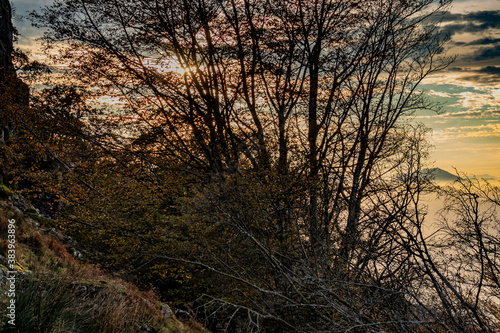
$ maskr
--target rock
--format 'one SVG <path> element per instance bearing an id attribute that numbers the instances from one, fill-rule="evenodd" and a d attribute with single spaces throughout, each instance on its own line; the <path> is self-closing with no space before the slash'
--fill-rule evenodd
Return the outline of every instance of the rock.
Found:
<path id="1" fill-rule="evenodd" d="M 35 208 L 31 209 L 30 209 L 26 212 L 31 213 L 33 213 L 39 215 L 40 215 L 40 213 L 39 209 Z"/>
<path id="2" fill-rule="evenodd" d="M 27 200 L 22 196 L 18 194 L 13 194 L 15 195 L 10 196 L 9 199 L 14 205 L 16 207 L 21 211 L 24 212 L 34 211 L 35 209 L 33 205 Z"/>
<path id="3" fill-rule="evenodd" d="M 0 0 L 0 70 L 3 72 L 14 71 L 14 67 L 12 63 L 13 42 L 14 36 L 14 28 L 12 24 L 12 18 L 10 2 L 9 0 Z"/>
<path id="4" fill-rule="evenodd" d="M 160 309 L 160 310 L 162 314 L 165 318 L 172 318 L 173 314 L 173 312 L 170 307 L 166 304 L 161 304 Z"/>
<path id="5" fill-rule="evenodd" d="M 2 99 L 4 104 L 6 99 L 15 104 L 25 106 L 29 106 L 29 87 L 18 78 L 16 74 L 12 59 L 14 35 L 15 30 L 12 21 L 12 11 L 9 0 L 0 0 L 0 99 Z M 2 115 L 0 118 L 0 144 L 6 143 L 16 132 L 14 120 Z M 0 114 L 5 113 L 5 105 L 0 104 Z"/>
<path id="6" fill-rule="evenodd" d="M 0 265 L 0 284 L 2 284 L 7 277 L 8 275 L 8 271 L 9 271 L 7 267 L 3 265 Z"/>
<path id="7" fill-rule="evenodd" d="M 64 238 L 55 228 L 51 228 L 51 233 L 55 236 L 60 240 L 62 241 Z"/>
<path id="8" fill-rule="evenodd" d="M 31 272 L 26 269 L 19 264 L 17 263 L 13 266 L 11 268 L 11 266 L 8 262 L 7 258 L 3 257 L 5 256 L 0 255 L 0 268 L 3 272 L 0 272 L 0 277 L 3 278 L 4 274 L 5 272 L 5 274 L 9 271 L 13 271 L 25 274 L 28 274 L 25 272 Z"/>
<path id="9" fill-rule="evenodd" d="M 175 308 L 175 316 L 182 321 L 186 321 L 192 319 L 193 317 L 189 310 L 185 308 L 184 309 L 179 307 Z"/>
<path id="10" fill-rule="evenodd" d="M 7 198 L 13 195 L 13 192 L 6 186 L 2 184 L 0 184 L 0 198 Z"/>
<path id="11" fill-rule="evenodd" d="M 144 323 L 140 323 L 138 326 L 139 328 L 139 332 L 144 333 L 156 333 L 157 331 L 153 328 L 148 326 L 148 325 Z"/>
<path id="12" fill-rule="evenodd" d="M 126 296 L 127 294 L 126 288 L 125 287 L 121 285 L 116 285 L 118 286 L 114 286 L 114 288 L 117 292 L 118 294 L 122 296 Z"/>

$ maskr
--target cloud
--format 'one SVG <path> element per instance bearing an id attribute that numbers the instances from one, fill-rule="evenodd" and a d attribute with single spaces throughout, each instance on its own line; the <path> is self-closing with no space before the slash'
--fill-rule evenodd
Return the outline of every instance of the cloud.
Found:
<path id="1" fill-rule="evenodd" d="M 500 10 L 492 10 L 488 11 L 476 11 L 463 14 L 461 13 L 452 13 L 448 11 L 443 13 L 442 16 L 437 16 L 433 18 L 436 21 L 440 21 L 444 24 L 442 28 L 442 33 L 452 35 L 465 32 L 474 33 L 480 32 L 492 28 L 500 29 Z"/>
<path id="2" fill-rule="evenodd" d="M 474 57 L 470 56 L 468 58 L 468 62 L 461 61 L 461 65 L 465 67 L 450 67 L 445 70 L 446 74 L 440 73 L 432 75 L 425 79 L 425 84 L 437 84 L 441 85 L 446 84 L 450 84 L 463 87 L 467 87 L 483 89 L 488 89 L 491 87 L 496 87 L 500 86 L 500 66 L 491 65 L 472 67 L 474 64 Z M 498 62 L 491 60 L 492 65 Z"/>
<path id="3" fill-rule="evenodd" d="M 449 68 L 447 72 L 461 73 L 459 79 L 481 85 L 485 84 L 491 85 L 500 83 L 500 75 L 496 72 L 494 67 L 498 66 L 498 61 L 500 58 L 500 10 L 485 10 L 465 13 L 457 13 L 445 12 L 441 20 L 442 24 L 441 33 L 453 37 L 450 45 L 450 52 L 455 52 L 458 56 L 457 61 L 455 63 L 455 68 Z M 484 68 L 471 68 L 477 61 L 481 61 L 481 65 L 475 64 Z M 456 67 L 462 67 L 461 70 Z"/>
<path id="4" fill-rule="evenodd" d="M 479 61 L 492 59 L 500 57 L 500 45 L 496 45 L 496 46 L 489 48 L 481 48 L 473 54 L 474 58 L 474 59 Z"/>
<path id="5" fill-rule="evenodd" d="M 457 13 L 445 12 L 442 17 L 442 22 L 467 22 L 461 24 L 464 26 L 468 26 L 466 25 L 471 24 L 477 27 L 487 28 L 491 28 L 500 27 L 500 9 L 495 11 L 478 11 L 466 13 Z"/>
<path id="6" fill-rule="evenodd" d="M 443 139 L 451 140 L 461 138 L 488 138 L 492 139 L 494 138 L 498 140 L 500 137 L 500 123 L 496 123 L 492 124 L 487 124 L 474 126 L 470 126 L 450 127 L 441 129 L 437 134 Z"/>
<path id="7" fill-rule="evenodd" d="M 429 95 L 436 96 L 440 97 L 449 98 L 453 97 L 453 95 L 447 92 L 431 90 L 428 93 Z"/>
<path id="8" fill-rule="evenodd" d="M 494 85 L 500 85 L 500 67 L 494 66 L 486 66 L 478 69 L 462 69 L 461 72 L 464 73 L 469 73 L 462 76 L 461 80 L 464 80 L 478 84 L 489 85 L 489 86 Z"/>
<path id="9" fill-rule="evenodd" d="M 496 107 L 500 105 L 500 89 L 493 89 L 488 92 L 480 92 L 468 91 L 457 94 L 457 96 L 459 99 L 457 103 L 453 105 L 449 105 L 452 107 L 455 106 L 459 106 L 468 110 L 473 111 L 485 108 L 485 107 L 490 106 Z"/>
<path id="10" fill-rule="evenodd" d="M 447 71 L 452 72 L 460 72 L 465 71 L 467 70 L 461 67 L 449 67 L 448 69 L 447 67 Z"/>
<path id="11" fill-rule="evenodd" d="M 448 81 L 448 84 L 437 89 L 431 84 L 432 89 L 427 90 L 426 94 L 433 100 L 437 101 L 441 104 L 446 107 L 447 113 L 440 114 L 439 117 L 446 118 L 456 118 L 479 119 L 491 118 L 498 119 L 500 115 L 500 89 L 495 87 L 464 87 L 449 89 L 454 84 Z"/>
<path id="12" fill-rule="evenodd" d="M 493 121 L 499 121 L 491 118 L 500 118 L 500 110 L 494 110 L 482 111 L 476 110 L 474 111 L 452 112 L 448 112 L 437 116 L 437 117 L 444 118 L 451 118 L 474 119 L 487 119 Z"/>
<path id="13" fill-rule="evenodd" d="M 482 68 L 476 71 L 479 73 L 483 73 L 492 75 L 496 75 L 500 77 L 500 67 L 492 66 L 487 66 Z"/>
<path id="14" fill-rule="evenodd" d="M 460 118 L 475 119 L 482 118 L 484 112 L 480 111 L 466 111 L 464 112 L 448 112 L 439 116 L 439 117 L 446 118 Z"/>
<path id="15" fill-rule="evenodd" d="M 484 45 L 495 44 L 500 42 L 500 38 L 493 38 L 488 37 L 484 38 L 478 39 L 468 43 L 461 43 L 457 42 L 456 44 L 464 44 L 473 46 L 476 45 Z"/>

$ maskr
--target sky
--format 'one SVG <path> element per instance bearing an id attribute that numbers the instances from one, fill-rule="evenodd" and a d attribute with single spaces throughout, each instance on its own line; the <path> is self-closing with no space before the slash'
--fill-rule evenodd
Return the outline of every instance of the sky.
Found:
<path id="1" fill-rule="evenodd" d="M 427 112 L 418 112 L 412 121 L 426 124 L 431 130 L 427 137 L 433 147 L 430 157 L 430 166 L 437 167 L 452 172 L 457 171 L 480 177 L 488 175 L 500 180 L 500 0 L 455 0 L 443 20 L 443 33 L 449 34 L 451 38 L 446 48 L 449 55 L 456 55 L 456 60 L 446 69 L 427 78 L 420 87 L 428 96 L 430 100 L 442 105 L 441 113 Z M 43 32 L 32 27 L 26 15 L 29 11 L 38 9 L 45 4 L 50 4 L 53 0 L 11 0 L 15 12 L 14 23 L 20 34 L 16 47 L 35 53 L 39 47 L 35 40 Z"/>
<path id="2" fill-rule="evenodd" d="M 428 139 L 434 147 L 431 159 L 435 166 L 450 171 L 456 170 L 473 175 L 490 175 L 500 179 L 500 0 L 473 1 L 469 0 L 455 0 L 443 21 L 443 33 L 449 33 L 451 38 L 447 46 L 447 53 L 456 56 L 456 60 L 445 70 L 437 73 L 426 79 L 421 87 L 431 98 L 443 106 L 440 114 L 425 112 L 416 115 L 415 120 L 424 123 L 432 129 Z"/>

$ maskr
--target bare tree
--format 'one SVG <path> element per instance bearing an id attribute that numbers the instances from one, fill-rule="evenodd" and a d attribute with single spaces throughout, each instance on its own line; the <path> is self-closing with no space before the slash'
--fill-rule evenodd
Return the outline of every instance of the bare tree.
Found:
<path id="1" fill-rule="evenodd" d="M 439 291 L 438 295 L 443 306 L 452 313 L 463 331 L 474 331 L 488 332 L 498 329 L 499 319 L 498 313 L 499 289 L 499 263 L 497 249 L 500 240 L 499 236 L 498 223 L 499 188 L 485 181 L 456 173 L 459 177 L 453 184 L 439 189 L 445 200 L 445 206 L 442 210 L 441 215 L 442 227 L 434 240 L 428 243 L 423 252 L 425 256 L 424 264 L 432 281 L 434 288 Z"/>
<path id="2" fill-rule="evenodd" d="M 241 311 L 248 313 L 247 326 L 269 330 L 328 331 L 413 331 L 416 327 L 430 331 L 449 325 L 416 292 L 423 273 L 432 279 L 432 270 L 420 270 L 427 262 L 419 198 L 426 185 L 419 175 L 423 161 L 423 130 L 407 125 L 404 120 L 418 109 L 431 107 L 416 88 L 426 76 L 448 65 L 436 25 L 427 24 L 427 19 L 447 6 L 450 2 L 386 0 L 360 1 L 330 0 L 315 1 L 213 0 L 137 0 L 133 1 L 61 0 L 39 14 L 33 14 L 35 21 L 52 29 L 45 39 L 54 45 L 61 45 L 61 57 L 79 80 L 91 90 L 119 97 L 123 107 L 104 116 L 110 128 L 97 130 L 87 138 L 110 152 L 117 161 L 125 153 L 127 164 L 142 165 L 143 180 L 161 184 L 163 174 L 174 172 L 191 177 L 191 196 L 183 210 L 192 230 L 185 253 L 196 244 L 196 251 L 187 256 L 148 254 L 197 265 L 224 277 L 237 287 L 212 296 L 215 304 L 224 304 L 235 311 L 227 317 L 242 321 Z"/>

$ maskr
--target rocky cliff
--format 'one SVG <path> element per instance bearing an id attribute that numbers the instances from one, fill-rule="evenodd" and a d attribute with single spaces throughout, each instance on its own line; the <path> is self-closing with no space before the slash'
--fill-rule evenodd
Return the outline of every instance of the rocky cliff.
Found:
<path id="1" fill-rule="evenodd" d="M 15 30 L 12 23 L 12 12 L 9 0 L 0 0 L 0 144 L 7 141 L 15 132 L 15 119 L 17 108 L 22 107 L 27 107 L 29 103 L 29 87 L 17 77 L 13 63 L 13 54 L 14 48 L 13 43 Z"/>
<path id="2" fill-rule="evenodd" d="M 14 28 L 12 24 L 12 15 L 11 8 L 9 0 L 0 0 L 0 77 L 6 72 L 13 72 L 14 68 L 12 62 L 13 42 L 14 32 Z"/>

